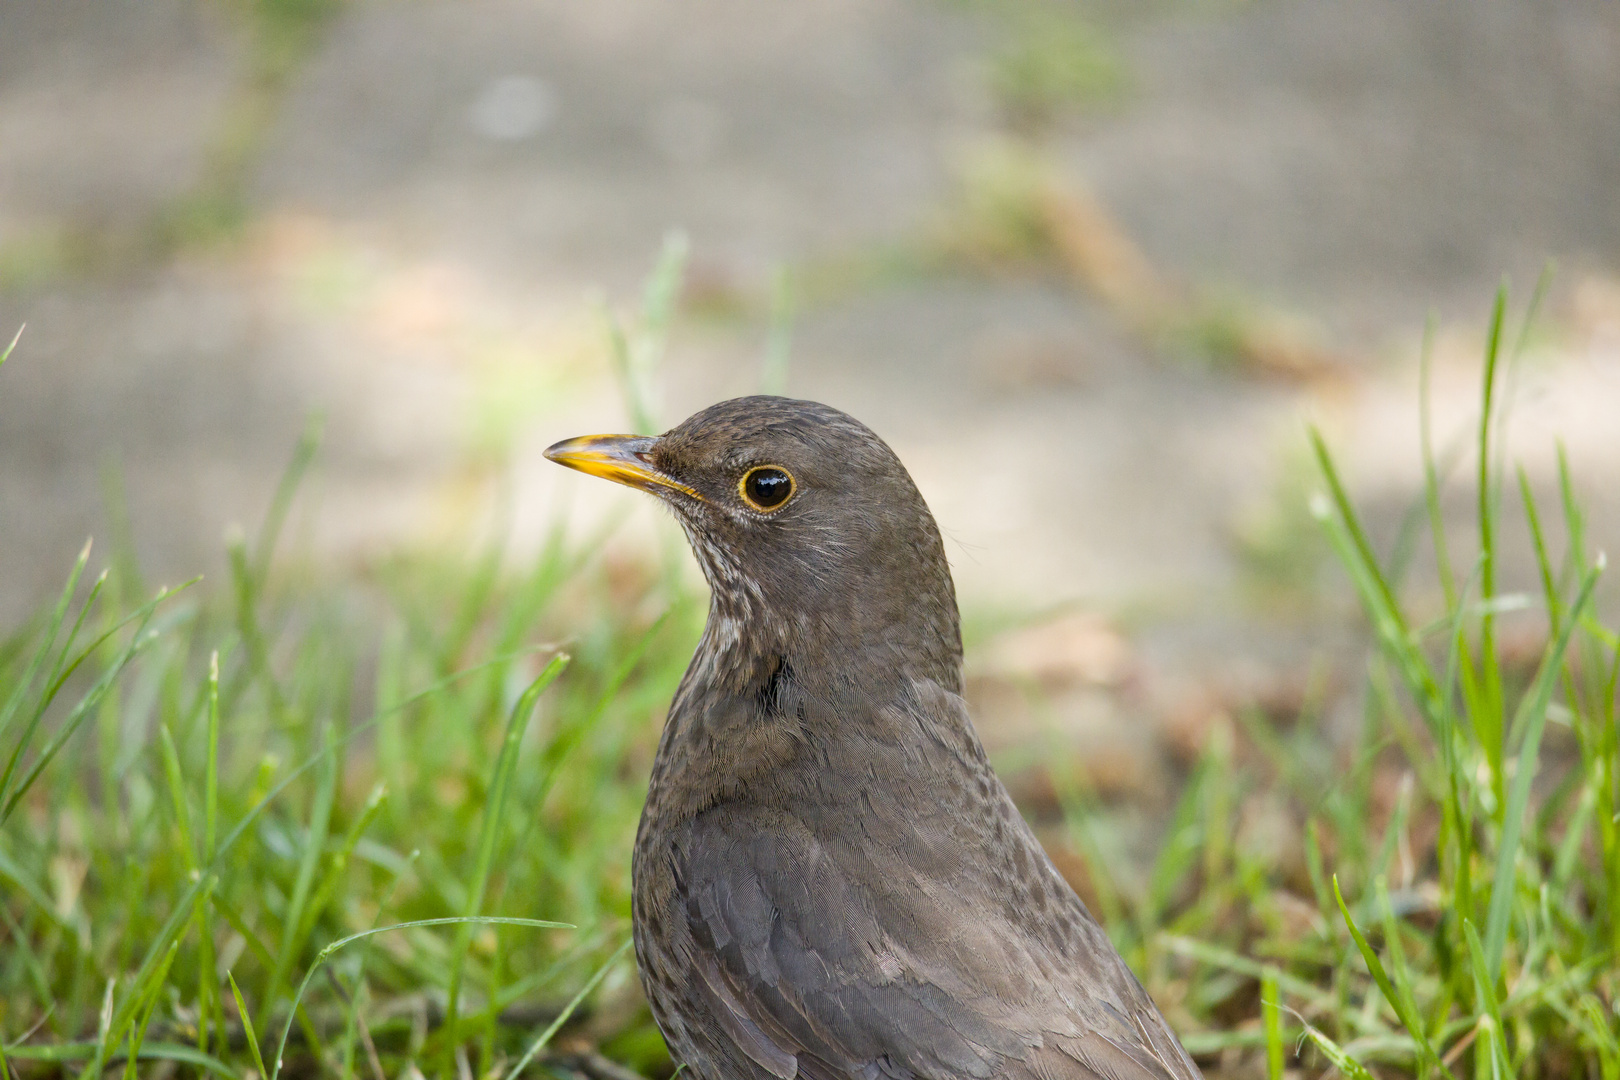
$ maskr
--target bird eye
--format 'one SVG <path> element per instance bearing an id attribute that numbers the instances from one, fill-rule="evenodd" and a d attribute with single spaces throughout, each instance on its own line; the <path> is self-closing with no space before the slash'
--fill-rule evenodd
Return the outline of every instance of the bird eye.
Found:
<path id="1" fill-rule="evenodd" d="M 753 510 L 770 511 L 779 507 L 789 499 L 795 490 L 794 480 L 788 472 L 776 466 L 760 466 L 752 469 L 745 474 L 739 484 L 739 495 Z"/>

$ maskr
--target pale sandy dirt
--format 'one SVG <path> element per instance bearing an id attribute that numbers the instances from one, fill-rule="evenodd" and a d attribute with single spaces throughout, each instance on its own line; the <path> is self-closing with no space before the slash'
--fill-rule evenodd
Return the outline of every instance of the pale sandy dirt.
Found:
<path id="1" fill-rule="evenodd" d="M 0 292 L 0 329 L 30 324 L 0 379 L 0 621 L 10 624 L 48 593 L 87 534 L 105 535 L 103 475 L 122 473 L 140 556 L 156 581 L 219 569 L 222 529 L 256 520 L 309 411 L 325 410 L 327 435 L 313 543 L 337 559 L 452 533 L 489 504 L 489 448 L 509 449 L 520 550 L 566 504 L 582 524 L 624 496 L 544 464 L 538 451 L 557 438 L 626 424 L 604 357 L 598 303 L 629 309 L 667 229 L 686 229 L 700 286 L 756 302 L 746 318 L 681 322 L 661 376 L 664 420 L 755 386 L 766 329 L 757 310 L 776 266 L 889 245 L 921 231 L 950 197 L 953 162 L 997 123 L 982 71 L 997 29 L 945 3 L 891 0 L 815 4 L 378 0 L 349 8 L 294 84 L 251 183 L 252 222 L 237 248 Z M 1514 3 L 1273 0 L 1198 14 L 1167 10 L 1111 23 L 1131 78 L 1125 98 L 1062 127 L 1052 149 L 1070 181 L 1093 191 L 1166 279 L 1190 290 L 1231 289 L 1312 325 L 1343 363 L 1338 376 L 1302 382 L 1177 362 L 1060 273 L 923 275 L 849 291 L 799 314 L 788 390 L 847 408 L 888 438 L 912 468 L 943 526 L 968 607 L 1036 609 L 1080 600 L 1125 621 L 1163 712 L 1210 682 L 1262 688 L 1343 629 L 1250 604 L 1233 537 L 1266 530 L 1315 417 L 1346 452 L 1349 476 L 1387 523 L 1412 495 L 1417 478 L 1414 347 L 1427 309 L 1443 314 L 1436 427 L 1447 438 L 1470 423 L 1479 339 L 1496 280 L 1511 271 L 1520 298 L 1547 256 L 1565 267 L 1523 379 L 1517 443 L 1538 480 L 1549 475 L 1553 435 L 1564 437 L 1590 497 L 1595 542 L 1620 536 L 1620 432 L 1620 8 L 1609 0 Z M 0 252 L 54 227 L 136 226 L 193 183 L 239 67 L 240 42 L 214 9 L 178 0 L 120 5 L 4 0 L 0 9 Z M 631 545 L 654 515 L 640 510 L 623 532 Z"/>

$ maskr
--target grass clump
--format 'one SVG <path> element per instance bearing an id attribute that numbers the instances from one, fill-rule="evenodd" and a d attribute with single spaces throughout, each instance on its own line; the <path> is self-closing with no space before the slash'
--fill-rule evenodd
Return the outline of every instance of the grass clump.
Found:
<path id="1" fill-rule="evenodd" d="M 655 1075 L 668 1065 L 627 964 L 630 846 L 661 712 L 688 657 L 702 609 L 660 577 L 593 559 L 602 537 L 571 542 L 559 528 L 535 559 L 517 565 L 495 547 L 470 565 L 431 557 L 391 558 L 339 583 L 274 565 L 270 556 L 294 486 L 289 480 L 257 541 L 232 546 L 230 589 L 167 589 L 148 596 L 123 559 L 86 585 L 87 546 L 54 608 L 0 643 L 0 1076 L 99 1075 L 112 1066 L 134 1075 L 159 1066 L 236 1076 L 249 1067 L 265 1076 L 487 1073 L 528 1053 L 554 1071 L 611 1069 L 595 1048 Z M 592 1052 L 573 1064 L 549 1050 L 558 1032 Z"/>
<path id="2" fill-rule="evenodd" d="M 1353 584 L 1374 638 L 1363 684 L 1361 729 L 1348 747 L 1328 733 L 1323 700 L 1307 700 L 1299 715 L 1280 719 L 1251 709 L 1210 734 L 1143 885 L 1134 887 L 1108 845 L 1107 819 L 1079 788 L 1069 793 L 1069 830 L 1121 947 L 1185 1028 L 1202 1025 L 1186 1042 L 1217 1075 L 1279 1075 L 1282 1055 L 1349 1076 L 1614 1078 L 1620 1075 L 1620 798 L 1616 703 L 1620 637 L 1601 621 L 1593 600 L 1605 561 L 1588 546 L 1574 480 L 1562 459 L 1558 480 L 1563 551 L 1554 550 L 1552 526 L 1522 470 L 1510 482 L 1498 448 L 1504 421 L 1496 406 L 1504 368 L 1516 351 L 1505 342 L 1505 298 L 1499 296 L 1491 326 L 1475 446 L 1475 542 L 1466 559 L 1446 533 L 1440 476 L 1424 431 L 1426 490 L 1408 521 L 1427 524 L 1436 580 L 1428 610 L 1403 580 L 1415 534 L 1404 536 L 1388 559 L 1371 542 L 1325 439 L 1313 430 L 1310 440 L 1323 485 L 1312 508 Z M 1506 492 L 1516 494 L 1535 555 L 1534 575 L 1521 591 L 1507 591 L 1499 578 Z M 1514 643 L 1500 634 L 1511 618 Z"/>

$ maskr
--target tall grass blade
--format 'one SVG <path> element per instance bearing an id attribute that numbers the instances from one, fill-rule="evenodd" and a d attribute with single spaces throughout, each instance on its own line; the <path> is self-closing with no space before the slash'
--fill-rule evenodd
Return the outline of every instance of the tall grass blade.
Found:
<path id="1" fill-rule="evenodd" d="M 279 997 L 302 942 L 300 934 L 304 926 L 304 916 L 329 834 L 338 778 L 336 753 L 337 743 L 328 724 L 323 730 L 324 751 L 321 756 L 310 813 L 292 891 L 282 918 L 282 935 L 276 954 L 276 963 L 267 982 L 261 1009 L 261 1025 L 268 1030 L 269 1012 Z"/>
<path id="2" fill-rule="evenodd" d="M 1265 1037 L 1267 1080 L 1283 1080 L 1285 1061 L 1284 1045 L 1281 1028 L 1279 994 L 1275 970 L 1268 968 L 1261 981 L 1262 1020 Z"/>
<path id="3" fill-rule="evenodd" d="M 266 1070 L 256 1032 L 249 1011 L 245 1005 L 242 995 L 232 973 L 227 971 L 227 977 L 231 990 L 244 1030 L 245 1037 L 260 1079 L 274 1075 Z M 280 1056 L 278 1052 L 278 1070 Z"/>
<path id="4" fill-rule="evenodd" d="M 479 914 L 493 867 L 502 818 L 510 791 L 520 743 L 534 709 L 541 695 L 568 665 L 568 654 L 558 653 L 522 694 L 510 713 L 486 804 L 484 820 L 480 835 L 477 858 L 464 916 L 470 918 Z M 463 923 L 458 932 L 452 958 L 447 996 L 445 1052 L 447 1073 L 458 1040 L 460 991 L 463 967 L 472 941 L 472 923 Z"/>
<path id="5" fill-rule="evenodd" d="M 194 1047 L 164 1042 L 142 1044 L 140 1055 L 142 1061 L 170 1061 L 194 1066 L 229 1080 L 240 1080 L 241 1073 L 217 1058 L 198 1052 Z M 96 1043 L 87 1041 L 52 1044 L 12 1046 L 4 1051 L 14 1060 L 61 1065 L 92 1058 L 96 1050 Z"/>
<path id="6" fill-rule="evenodd" d="M 1380 570 L 1380 566 L 1357 516 L 1320 430 L 1312 426 L 1308 432 L 1320 470 L 1328 485 L 1333 507 L 1353 546 L 1353 558 L 1346 561 L 1375 589 L 1378 615 L 1392 620 L 1395 628 L 1404 635 L 1406 628 L 1399 604 L 1389 583 Z"/>
<path id="7" fill-rule="evenodd" d="M 1369 1070 L 1349 1055 L 1335 1042 L 1308 1022 L 1304 1027 L 1304 1034 L 1348 1080 L 1376 1080 Z"/>
<path id="8" fill-rule="evenodd" d="M 1269 976 L 1276 981 L 1280 990 L 1307 1003 L 1313 1009 L 1332 1009 L 1333 997 L 1329 991 L 1307 980 L 1214 944 L 1174 934 L 1161 934 L 1158 940 L 1170 951 L 1197 961 L 1256 980 L 1263 980 Z"/>
<path id="9" fill-rule="evenodd" d="M 317 456 L 324 428 L 324 417 L 318 412 L 308 417 L 291 459 L 282 474 L 268 510 L 261 524 L 253 554 L 252 577 L 256 591 L 262 589 L 268 575 L 271 558 L 297 493 Z"/>
<path id="10" fill-rule="evenodd" d="M 0 711 L 0 735 L 3 735 L 18 710 L 27 691 L 31 686 L 57 638 L 67 610 L 75 594 L 91 550 L 91 541 L 87 540 L 79 555 L 27 666 Z M 3 798 L 6 785 L 15 766 L 10 761 L 4 774 L 0 776 L 0 798 Z"/>
<path id="11" fill-rule="evenodd" d="M 1503 1018 L 1496 988 L 1496 975 L 1491 972 L 1477 932 L 1471 921 L 1464 921 L 1464 934 L 1474 980 L 1477 1010 L 1483 1014 L 1479 1018 L 1481 1034 L 1477 1041 L 1476 1074 L 1481 1073 L 1481 1066 L 1493 1075 L 1511 1076 L 1512 1072 L 1504 1059 L 1505 1049 L 1502 1044 Z"/>
<path id="12" fill-rule="evenodd" d="M 1424 476 L 1424 500 L 1427 511 L 1437 570 L 1448 611 L 1457 608 L 1457 588 L 1451 562 L 1440 498 L 1440 479 L 1433 447 L 1431 394 L 1433 354 L 1437 317 L 1432 312 L 1426 320 L 1420 353 L 1419 396 L 1420 441 Z"/>
<path id="13" fill-rule="evenodd" d="M 64 916 L 59 913 L 55 904 L 24 867 L 17 863 L 7 852 L 4 846 L 0 844 L 0 880 L 8 881 L 16 889 L 18 894 L 30 901 L 40 914 L 63 929 L 70 932 L 74 929 Z"/>
<path id="14" fill-rule="evenodd" d="M 176 826 L 178 831 L 183 860 L 188 872 L 197 871 L 198 861 L 178 753 L 171 733 L 167 724 L 159 724 L 159 730 L 164 769 Z"/>
<path id="15" fill-rule="evenodd" d="M 130 1046 L 126 1064 L 126 1077 L 130 1080 L 136 1079 L 136 1066 L 142 1045 L 160 994 L 166 982 L 178 950 L 179 941 L 171 943 L 168 953 L 153 979 L 140 1009 L 140 1021 L 132 1026 L 129 1040 Z"/>
<path id="16" fill-rule="evenodd" d="M 10 357 L 18 343 L 26 327 L 26 323 L 20 325 L 10 342 L 4 350 L 0 352 L 0 365 L 3 365 Z"/>
<path id="17" fill-rule="evenodd" d="M 1329 499 L 1313 502 L 1312 511 L 1325 528 L 1330 543 L 1349 572 L 1383 649 L 1396 664 L 1431 733 L 1437 737 L 1445 725 L 1446 702 L 1427 660 L 1414 637 L 1387 577 L 1383 574 L 1320 431 L 1312 427 L 1310 436 L 1318 465 L 1329 488 Z"/>
<path id="18" fill-rule="evenodd" d="M 1500 975 L 1514 891 L 1520 840 L 1532 782 L 1538 764 L 1541 739 L 1552 695 L 1573 630 L 1582 616 L 1605 563 L 1601 555 L 1586 574 L 1567 621 L 1545 655 L 1532 687 L 1523 697 L 1511 728 L 1522 733 L 1512 790 L 1506 804 L 1486 927 L 1485 944 L 1486 969 L 1493 983 Z"/>
<path id="19" fill-rule="evenodd" d="M 1397 990 L 1380 959 L 1356 924 L 1344 900 L 1336 873 L 1332 879 L 1333 893 L 1340 913 L 1378 988 L 1403 1026 L 1416 1043 L 1425 1058 L 1438 1067 L 1449 1076 L 1449 1072 L 1433 1049 L 1409 995 Z"/>
<path id="20" fill-rule="evenodd" d="M 529 1046 L 510 1071 L 511 1076 L 519 1076 L 530 1061 L 548 1045 L 551 1039 L 573 1014 L 581 1003 L 596 987 L 619 960 L 631 948 L 632 940 L 626 940 L 574 996 L 554 1020 Z"/>
<path id="21" fill-rule="evenodd" d="M 207 694 L 206 753 L 204 787 L 204 815 L 201 864 L 211 864 L 215 855 L 218 815 L 219 699 L 219 651 L 214 649 L 210 655 Z M 210 1022 L 217 1019 L 223 1031 L 224 1015 L 215 968 L 214 939 L 211 898 L 205 894 L 198 910 L 199 942 L 197 964 L 198 1029 L 197 1042 L 199 1051 L 206 1053 L 210 1039 Z"/>
<path id="22" fill-rule="evenodd" d="M 1504 713 L 1500 670 L 1495 646 L 1494 617 L 1489 607 L 1496 593 L 1496 546 L 1495 533 L 1496 505 L 1490 455 L 1495 396 L 1507 299 L 1507 288 L 1505 282 L 1498 290 L 1493 308 L 1483 369 L 1482 405 L 1477 441 L 1477 511 L 1481 566 L 1480 580 L 1481 598 L 1486 606 L 1481 619 L 1479 649 L 1481 682 L 1473 720 L 1490 769 L 1499 814 L 1503 801 Z"/>

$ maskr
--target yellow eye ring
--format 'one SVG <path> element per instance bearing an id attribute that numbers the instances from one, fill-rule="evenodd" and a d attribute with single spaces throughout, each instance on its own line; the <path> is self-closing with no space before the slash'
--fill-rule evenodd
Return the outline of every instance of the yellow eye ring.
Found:
<path id="1" fill-rule="evenodd" d="M 744 503 L 754 510 L 763 513 L 771 513 L 784 506 L 796 491 L 796 484 L 791 474 L 780 466 L 766 465 L 753 468 L 743 475 L 738 484 L 738 494 Z"/>

